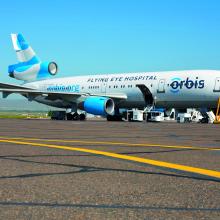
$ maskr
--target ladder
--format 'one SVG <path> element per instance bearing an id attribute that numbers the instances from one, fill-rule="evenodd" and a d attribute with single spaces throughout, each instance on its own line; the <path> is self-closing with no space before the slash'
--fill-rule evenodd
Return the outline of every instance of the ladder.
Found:
<path id="1" fill-rule="evenodd" d="M 216 113 L 215 119 L 214 123 L 216 124 L 220 124 L 220 117 L 219 113 L 220 107 L 220 96 L 218 99 L 218 103 Z"/>
<path id="2" fill-rule="evenodd" d="M 154 105 L 148 105 L 144 108 L 143 112 L 144 110 L 144 113 L 147 113 L 151 111 L 154 107 Z"/>

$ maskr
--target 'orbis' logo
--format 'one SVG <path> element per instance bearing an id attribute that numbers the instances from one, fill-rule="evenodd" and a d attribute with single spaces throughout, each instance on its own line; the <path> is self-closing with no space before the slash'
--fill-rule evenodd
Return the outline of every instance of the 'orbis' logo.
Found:
<path id="1" fill-rule="evenodd" d="M 184 88 L 189 89 L 200 89 L 204 88 L 204 80 L 199 80 L 197 76 L 196 79 L 197 80 L 191 80 L 188 76 L 186 80 L 182 80 L 181 78 L 175 77 L 176 78 L 172 78 L 172 82 L 170 84 L 171 89 L 169 90 L 173 93 L 177 93 L 182 89 Z"/>

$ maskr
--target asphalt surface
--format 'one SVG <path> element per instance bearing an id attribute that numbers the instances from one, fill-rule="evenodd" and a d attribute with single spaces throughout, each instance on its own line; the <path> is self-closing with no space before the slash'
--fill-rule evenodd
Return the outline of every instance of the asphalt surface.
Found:
<path id="1" fill-rule="evenodd" d="M 0 219 L 220 219 L 220 139 L 219 135 L 220 125 L 206 124 L 149 123 L 116 122 L 96 121 L 74 122 L 66 121 L 0 119 Z M 165 163 L 161 163 L 166 161 L 169 165 L 169 169 Z"/>

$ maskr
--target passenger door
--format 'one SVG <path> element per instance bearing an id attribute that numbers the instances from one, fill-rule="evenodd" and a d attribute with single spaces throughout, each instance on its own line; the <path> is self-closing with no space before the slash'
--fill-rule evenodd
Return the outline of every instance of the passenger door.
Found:
<path id="1" fill-rule="evenodd" d="M 106 91 L 107 83 L 102 83 L 101 86 L 101 93 L 106 93 Z"/>
<path id="2" fill-rule="evenodd" d="M 158 86 L 157 93 L 165 93 L 165 81 L 166 83 L 165 79 L 160 79 L 158 83 Z"/>
<path id="3" fill-rule="evenodd" d="M 220 78 L 219 77 L 215 79 L 215 83 L 214 87 L 213 92 L 220 92 Z"/>

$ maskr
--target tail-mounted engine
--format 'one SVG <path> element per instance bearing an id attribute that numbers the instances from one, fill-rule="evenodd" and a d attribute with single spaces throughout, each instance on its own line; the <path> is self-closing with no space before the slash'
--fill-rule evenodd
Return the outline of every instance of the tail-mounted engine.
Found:
<path id="1" fill-rule="evenodd" d="M 41 63 L 30 64 L 20 63 L 12 65 L 11 64 L 8 68 L 9 76 L 16 79 L 26 81 L 32 81 L 40 79 L 46 78 L 52 75 L 52 76 L 56 75 L 58 71 L 58 67 L 56 63 L 54 62 L 39 62 Z"/>

